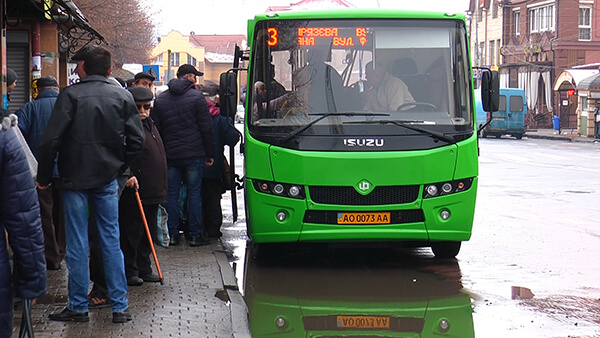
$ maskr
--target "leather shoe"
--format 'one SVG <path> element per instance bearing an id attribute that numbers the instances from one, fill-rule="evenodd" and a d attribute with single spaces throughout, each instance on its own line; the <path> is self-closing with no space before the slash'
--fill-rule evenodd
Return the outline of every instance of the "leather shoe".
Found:
<path id="1" fill-rule="evenodd" d="M 170 238 L 169 245 L 174 246 L 179 245 L 180 243 L 180 239 L 179 234 L 175 234 L 177 235 L 171 235 Z"/>
<path id="2" fill-rule="evenodd" d="M 127 278 L 127 285 L 132 286 L 140 286 L 143 284 L 144 280 L 141 278 L 137 276 L 132 276 Z"/>
<path id="3" fill-rule="evenodd" d="M 55 263 L 47 262 L 47 270 L 60 270 L 61 268 L 61 267 L 60 263 Z"/>
<path id="4" fill-rule="evenodd" d="M 202 236 L 192 236 L 190 241 L 189 244 L 190 246 L 194 247 L 198 246 L 202 246 L 207 245 L 211 243 L 210 239 Z"/>
<path id="5" fill-rule="evenodd" d="M 59 321 L 86 322 L 89 322 L 89 316 L 88 312 L 76 312 L 69 309 L 66 306 L 62 311 L 50 314 L 49 317 L 50 320 Z"/>
<path id="6" fill-rule="evenodd" d="M 145 282 L 160 282 L 160 278 L 157 274 L 153 273 L 149 273 L 151 274 L 148 274 L 140 276 L 141 279 Z"/>
<path id="7" fill-rule="evenodd" d="M 128 308 L 121 312 L 113 312 L 113 316 L 112 321 L 114 323 L 125 323 L 132 320 L 132 316 L 130 312 L 128 310 Z"/>

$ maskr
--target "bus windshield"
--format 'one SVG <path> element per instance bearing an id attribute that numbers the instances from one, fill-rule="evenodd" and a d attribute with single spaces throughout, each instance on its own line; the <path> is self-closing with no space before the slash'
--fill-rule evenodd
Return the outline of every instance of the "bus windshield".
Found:
<path id="1" fill-rule="evenodd" d="M 409 141 L 415 149 L 440 146 L 473 136 L 473 115 L 470 91 L 472 90 L 465 29 L 462 23 L 452 20 L 420 20 L 398 19 L 358 20 L 321 20 L 273 20 L 257 22 L 251 58 L 252 67 L 247 98 L 249 111 L 247 125 L 253 137 L 282 147 L 293 138 L 363 136 L 412 136 Z M 431 138 L 445 141 L 435 145 L 430 142 Z M 313 148 L 318 149 L 318 142 L 313 142 Z M 429 139 L 419 146 L 420 139 Z"/>

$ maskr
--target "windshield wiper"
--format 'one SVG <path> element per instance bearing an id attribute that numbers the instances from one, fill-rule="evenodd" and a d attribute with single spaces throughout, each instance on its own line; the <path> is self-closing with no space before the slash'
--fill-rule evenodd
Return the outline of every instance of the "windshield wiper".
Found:
<path id="1" fill-rule="evenodd" d="M 415 131 L 432 136 L 437 139 L 450 143 L 455 143 L 456 141 L 454 137 L 449 135 L 431 130 L 418 127 L 414 126 L 414 124 L 428 124 L 427 121 L 419 120 L 377 120 L 373 121 L 363 121 L 359 123 L 378 124 L 392 124 L 406 128 Z M 348 123 L 354 123 L 353 121 Z"/>
<path id="2" fill-rule="evenodd" d="M 391 114 L 385 113 L 381 113 L 359 112 L 331 112 L 329 113 L 315 113 L 309 115 L 323 115 L 318 118 L 292 131 L 281 139 L 280 140 L 281 143 L 284 143 L 288 141 L 298 134 L 304 131 L 309 128 L 316 123 L 330 116 L 388 116 Z"/>

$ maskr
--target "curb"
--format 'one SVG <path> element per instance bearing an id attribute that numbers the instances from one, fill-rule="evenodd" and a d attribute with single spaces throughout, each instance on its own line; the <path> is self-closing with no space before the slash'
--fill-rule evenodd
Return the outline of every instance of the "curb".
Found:
<path id="1" fill-rule="evenodd" d="M 574 137 L 563 136 L 553 135 L 547 135 L 531 134 L 525 133 L 524 136 L 533 139 L 543 139 L 563 141 L 571 142 L 588 143 L 597 143 L 600 141 L 597 139 L 591 138 L 578 136 Z"/>
<path id="2" fill-rule="evenodd" d="M 221 241 L 212 243 L 212 249 L 218 263 L 224 288 L 229 298 L 229 305 L 232 328 L 232 337 L 241 338 L 252 337 L 249 329 L 248 316 L 248 310 L 244 299 L 239 290 L 234 272 L 223 249 Z"/>

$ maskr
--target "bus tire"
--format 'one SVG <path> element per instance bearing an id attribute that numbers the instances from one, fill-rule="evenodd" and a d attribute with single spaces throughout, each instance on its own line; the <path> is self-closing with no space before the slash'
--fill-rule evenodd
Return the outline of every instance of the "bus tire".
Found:
<path id="1" fill-rule="evenodd" d="M 436 258 L 443 259 L 452 259 L 456 257 L 460 250 L 461 246 L 461 241 L 449 241 L 447 242 L 436 242 L 431 244 L 432 250 Z"/>

